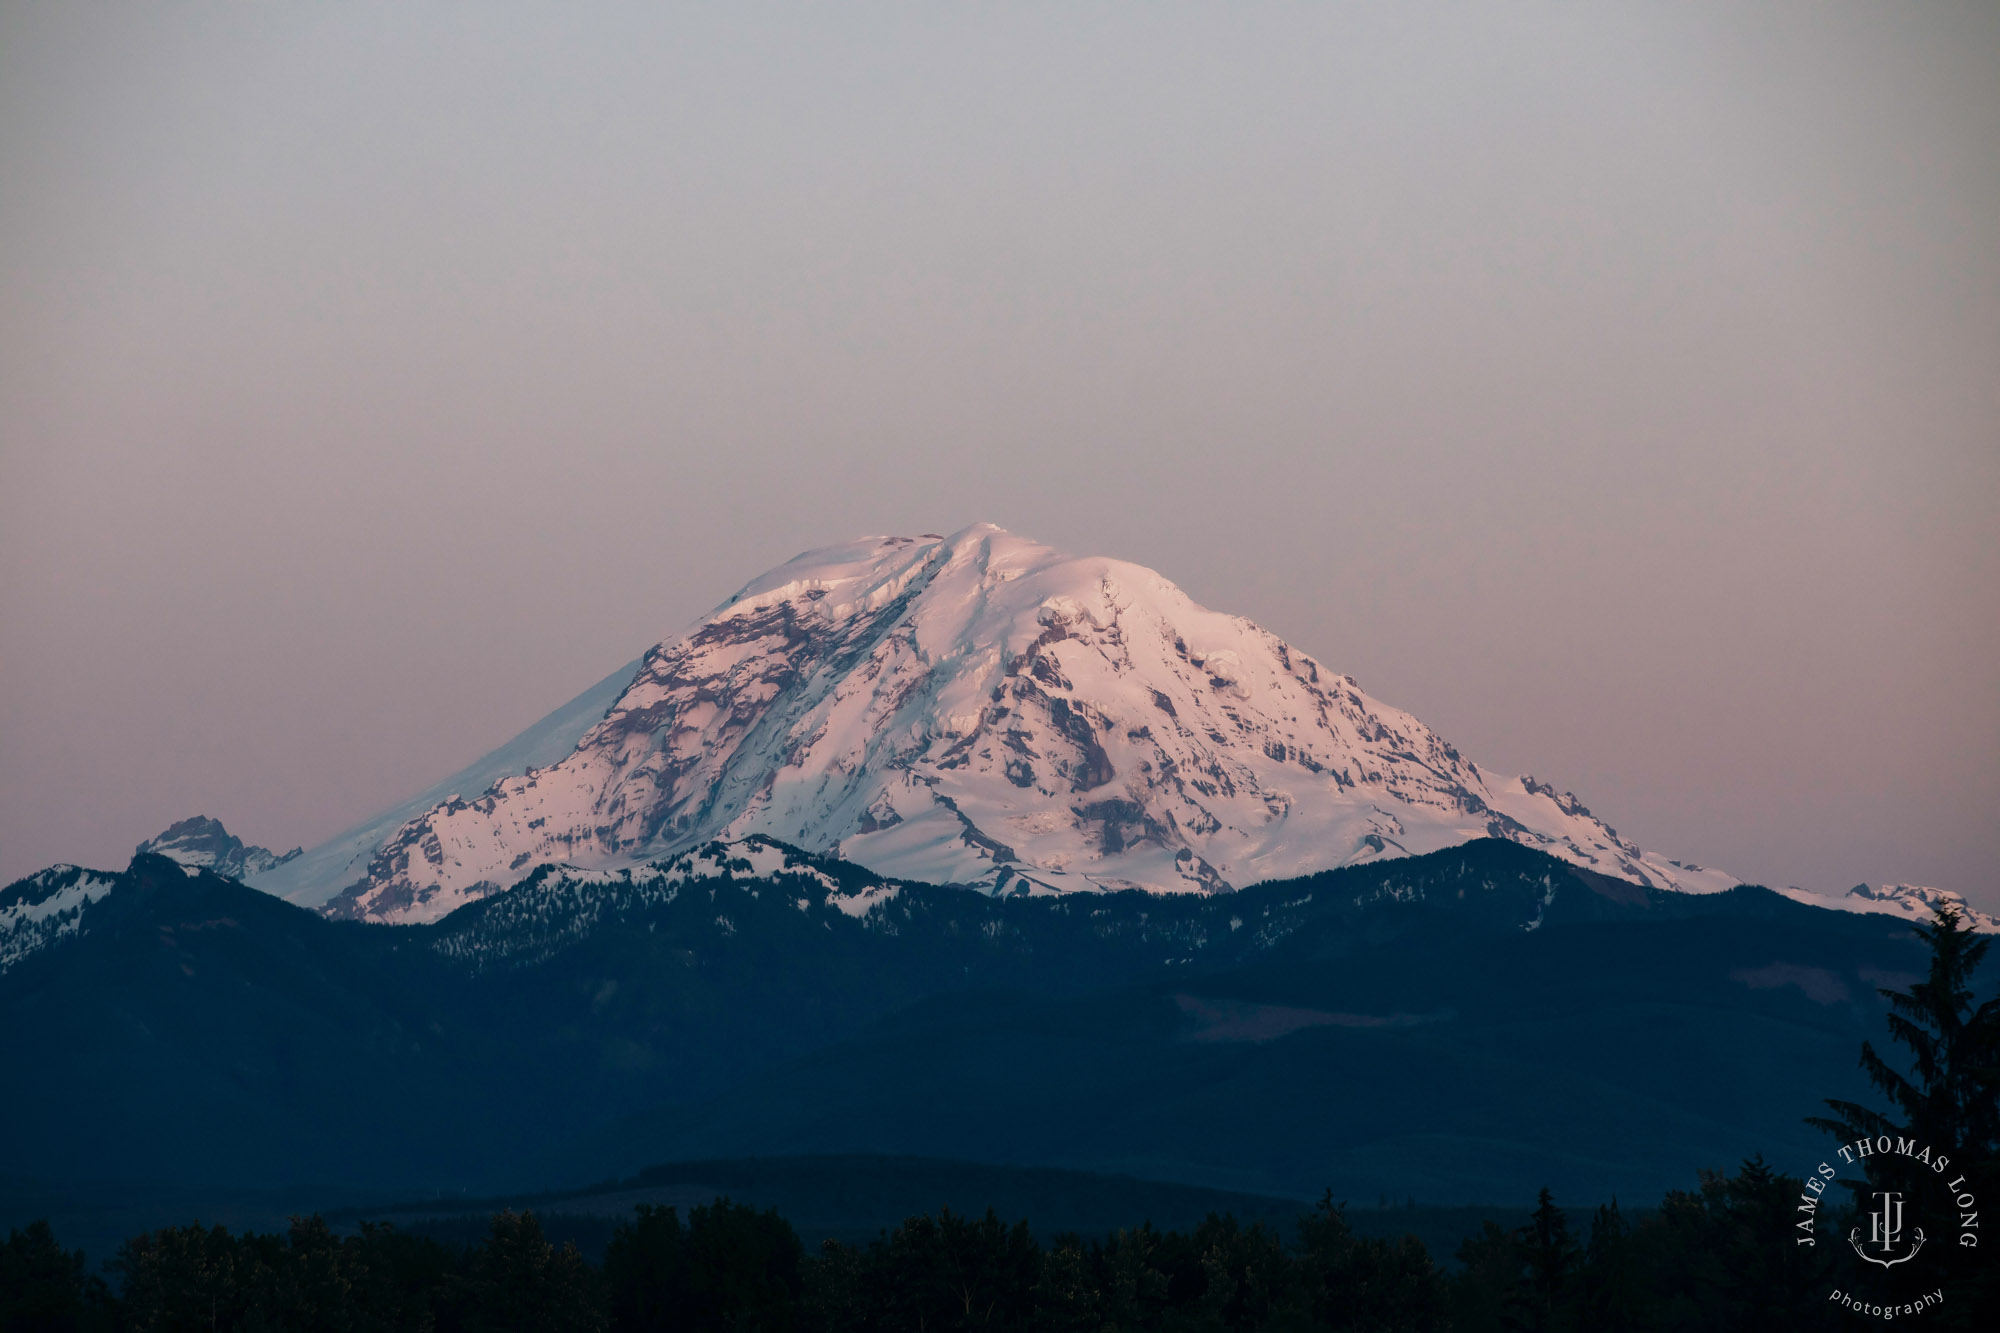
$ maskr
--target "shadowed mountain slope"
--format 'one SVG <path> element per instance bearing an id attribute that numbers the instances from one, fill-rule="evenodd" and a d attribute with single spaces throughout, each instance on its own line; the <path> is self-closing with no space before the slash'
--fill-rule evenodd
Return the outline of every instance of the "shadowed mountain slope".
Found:
<path id="1" fill-rule="evenodd" d="M 1498 839 L 1216 896 L 1121 893 L 1012 898 L 885 879 L 861 868 L 753 839 L 614 873 L 546 870 L 433 926 L 389 927 L 330 921 L 220 877 L 147 855 L 70 908 L 69 926 L 0 974 L 0 1061 L 33 1074 L 33 1093 L 0 1103 L 0 1173 L 40 1178 L 142 1178 L 245 1187 L 329 1178 L 390 1189 L 505 1189 L 628 1173 L 645 1163 L 693 1156 L 884 1152 L 1084 1168 L 1304 1198 L 1324 1187 L 1441 1202 L 1516 1200 L 1543 1181 L 1640 1198 L 1704 1165 L 1805 1147 L 1797 1122 L 1826 1096 L 1858 1092 L 1854 1048 L 1882 1019 L 1874 987 L 1914 978 L 1923 956 L 1906 922 L 1807 907 L 1755 888 L 1701 896 L 1640 889 Z M 24 880 L 12 896 L 80 892 Z"/>

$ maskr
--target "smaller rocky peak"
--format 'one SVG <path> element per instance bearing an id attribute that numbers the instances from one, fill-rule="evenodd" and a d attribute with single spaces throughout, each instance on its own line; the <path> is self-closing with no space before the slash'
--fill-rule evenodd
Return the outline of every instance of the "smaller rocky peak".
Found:
<path id="1" fill-rule="evenodd" d="M 155 837 L 139 844 L 134 855 L 160 855 L 190 868 L 205 869 L 238 880 L 262 873 L 302 855 L 302 849 L 296 848 L 281 855 L 261 846 L 247 844 L 229 833 L 220 821 L 204 816 L 196 816 L 175 823 Z"/>

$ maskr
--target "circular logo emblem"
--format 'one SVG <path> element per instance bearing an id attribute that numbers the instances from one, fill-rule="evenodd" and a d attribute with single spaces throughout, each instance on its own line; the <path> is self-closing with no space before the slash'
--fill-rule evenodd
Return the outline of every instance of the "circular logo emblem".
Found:
<path id="1" fill-rule="evenodd" d="M 1806 1174 L 1795 1226 L 1795 1244 L 1806 1248 L 1833 1243 L 1840 1251 L 1831 1268 L 1837 1278 L 1826 1299 L 1858 1313 L 1890 1320 L 1931 1310 L 1945 1301 L 1939 1247 L 1977 1248 L 1979 1235 L 1977 1203 L 1965 1174 L 1952 1168 L 1950 1158 L 1909 1137 L 1883 1135 L 1842 1144 L 1833 1157 Z M 1847 1171 L 1858 1169 L 1868 1178 L 1856 1192 L 1856 1213 L 1830 1228 L 1821 1213 L 1829 1188 Z"/>

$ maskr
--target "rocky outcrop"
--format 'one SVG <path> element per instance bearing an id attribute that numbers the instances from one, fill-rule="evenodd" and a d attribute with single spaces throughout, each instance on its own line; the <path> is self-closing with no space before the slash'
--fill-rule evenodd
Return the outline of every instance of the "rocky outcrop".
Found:
<path id="1" fill-rule="evenodd" d="M 191 867 L 206 869 L 239 880 L 263 873 L 301 856 L 302 848 L 295 848 L 281 855 L 261 846 L 246 844 L 228 832 L 219 821 L 202 815 L 178 821 L 157 836 L 138 845 L 135 855 L 157 854 Z"/>

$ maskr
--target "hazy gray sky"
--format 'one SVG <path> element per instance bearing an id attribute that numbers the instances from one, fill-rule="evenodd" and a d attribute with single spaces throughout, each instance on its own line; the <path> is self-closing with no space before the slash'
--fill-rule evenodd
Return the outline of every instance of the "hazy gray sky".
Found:
<path id="1" fill-rule="evenodd" d="M 119 866 L 137 841 L 194 812 L 276 848 L 312 843 L 457 768 L 796 550 L 870 532 L 948 531 L 983 518 L 1062 547 L 1151 564 L 1211 606 L 1248 615 L 1436 727 L 1480 763 L 1566 785 L 1642 845 L 1776 883 L 1931 882 L 2000 906 L 2000 6 L 1281 6 L 32 5 L 0 2 L 0 879 L 58 860 Z"/>

